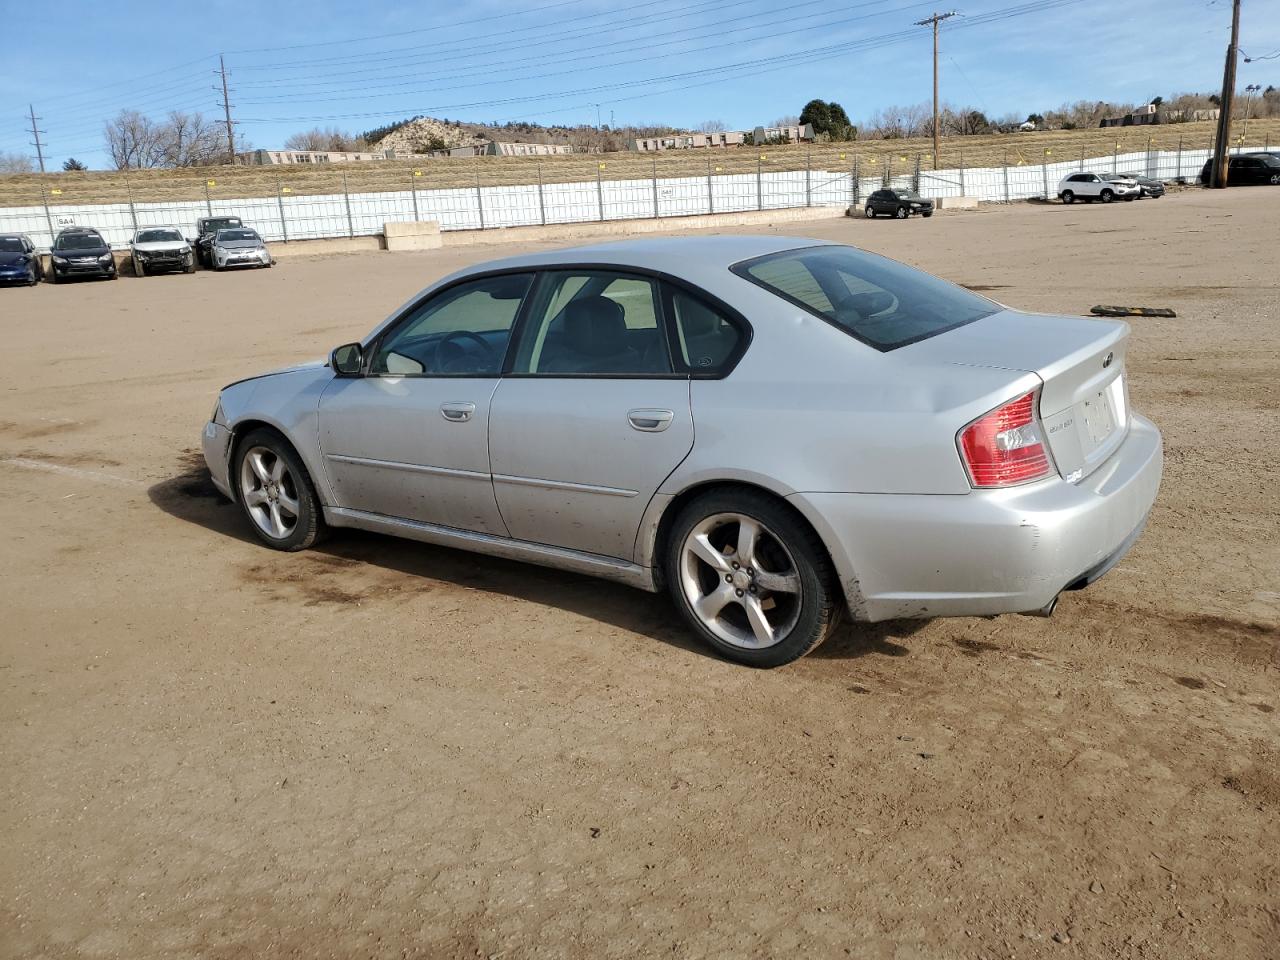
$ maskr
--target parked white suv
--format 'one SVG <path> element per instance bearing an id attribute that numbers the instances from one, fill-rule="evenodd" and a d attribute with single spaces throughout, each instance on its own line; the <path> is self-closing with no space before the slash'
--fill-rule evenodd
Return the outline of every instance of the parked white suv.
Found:
<path id="1" fill-rule="evenodd" d="M 1119 199 L 1129 201 L 1138 199 L 1143 191 L 1135 180 L 1125 178 L 1109 179 L 1095 173 L 1078 172 L 1069 175 L 1061 180 L 1058 186 L 1058 196 L 1065 203 L 1073 203 L 1077 198 L 1087 202 L 1096 199 L 1106 203 Z"/>

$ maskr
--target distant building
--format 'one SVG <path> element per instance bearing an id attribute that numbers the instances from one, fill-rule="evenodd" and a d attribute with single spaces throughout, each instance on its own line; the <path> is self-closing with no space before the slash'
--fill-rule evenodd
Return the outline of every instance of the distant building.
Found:
<path id="1" fill-rule="evenodd" d="M 745 131 L 723 131 L 707 133 L 690 133 L 674 134 L 657 137 L 634 139 L 630 146 L 631 150 L 641 152 L 656 152 L 670 150 L 735 147 L 744 144 L 746 136 Z"/>
<path id="2" fill-rule="evenodd" d="M 326 151 L 269 150 L 257 149 L 246 155 L 247 165 L 319 165 L 333 163 L 373 161 L 395 158 L 395 150 L 356 152 Z"/>
<path id="3" fill-rule="evenodd" d="M 815 141 L 815 133 L 812 124 L 803 124 L 772 127 L 757 126 L 753 133 L 753 142 L 757 145 L 761 145 L 771 142 L 789 142 L 794 143 Z"/>
<path id="4" fill-rule="evenodd" d="M 510 156 L 540 156 L 572 154 L 575 150 L 571 145 L 501 141 L 489 141 L 483 144 L 466 145 L 430 151 L 428 155 L 436 157 Z"/>
<path id="5" fill-rule="evenodd" d="M 1166 110 L 1155 104 L 1147 104 L 1122 117 L 1103 118 L 1098 125 L 1103 128 L 1112 127 L 1135 126 L 1166 123 L 1217 120 L 1220 112 L 1218 108 L 1188 110 Z"/>

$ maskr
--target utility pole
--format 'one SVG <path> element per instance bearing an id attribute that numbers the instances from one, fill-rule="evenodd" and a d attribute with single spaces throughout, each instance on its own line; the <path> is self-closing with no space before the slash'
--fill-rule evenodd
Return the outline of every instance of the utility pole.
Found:
<path id="1" fill-rule="evenodd" d="M 1256 83 L 1245 86 L 1246 98 L 1246 107 L 1242 129 L 1241 138 L 1242 142 L 1247 136 L 1247 125 L 1250 115 L 1252 97 L 1262 89 L 1259 84 Z"/>
<path id="2" fill-rule="evenodd" d="M 42 174 L 46 172 L 43 154 L 43 147 L 40 138 L 40 134 L 48 131 L 39 130 L 36 125 L 39 118 L 34 114 L 34 106 L 29 104 L 30 117 L 31 123 L 31 130 L 33 137 L 32 145 L 36 147 L 40 171 Z"/>
<path id="3" fill-rule="evenodd" d="M 939 83 L 938 66 L 939 44 L 939 26 L 941 22 L 958 14 L 954 11 L 940 14 L 936 13 L 926 19 L 915 22 L 921 26 L 932 26 L 933 36 L 933 158 L 935 171 L 939 168 Z"/>
<path id="4" fill-rule="evenodd" d="M 1228 179 L 1228 164 L 1227 157 L 1230 139 L 1231 116 L 1238 52 L 1238 45 L 1240 10 L 1240 0 L 1233 0 L 1232 28 L 1230 45 L 1227 50 L 1216 140 L 1214 149 L 1212 186 L 1216 188 L 1226 188 Z"/>
<path id="5" fill-rule="evenodd" d="M 228 140 L 228 164 L 235 165 L 234 131 L 231 117 L 226 70 L 223 55 L 220 54 L 219 59 L 220 66 L 219 71 L 221 78 L 222 99 Z"/>

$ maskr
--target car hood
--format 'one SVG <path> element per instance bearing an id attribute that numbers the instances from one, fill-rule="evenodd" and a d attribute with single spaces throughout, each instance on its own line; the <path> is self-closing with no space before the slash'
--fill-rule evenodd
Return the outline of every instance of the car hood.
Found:
<path id="1" fill-rule="evenodd" d="M 184 251 L 189 249 L 189 245 L 184 241 L 154 241 L 154 242 L 132 243 L 133 249 L 142 252 Z"/>
<path id="2" fill-rule="evenodd" d="M 225 390 L 240 384 L 261 379 L 306 371 L 320 371 L 328 366 L 328 360 L 318 360 L 296 364 L 244 378 L 228 384 L 222 389 Z"/>

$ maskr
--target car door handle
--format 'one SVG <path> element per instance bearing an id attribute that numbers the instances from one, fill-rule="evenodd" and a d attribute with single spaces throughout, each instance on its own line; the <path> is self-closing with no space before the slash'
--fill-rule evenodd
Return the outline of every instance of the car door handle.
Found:
<path id="1" fill-rule="evenodd" d="M 462 422 L 469 421 L 477 408 L 473 402 L 447 402 L 441 405 L 440 410 L 443 418 L 451 422 Z"/>
<path id="2" fill-rule="evenodd" d="M 627 416 L 630 424 L 634 429 L 644 432 L 661 432 L 669 427 L 674 417 L 673 411 L 666 409 L 633 409 L 628 412 Z"/>

